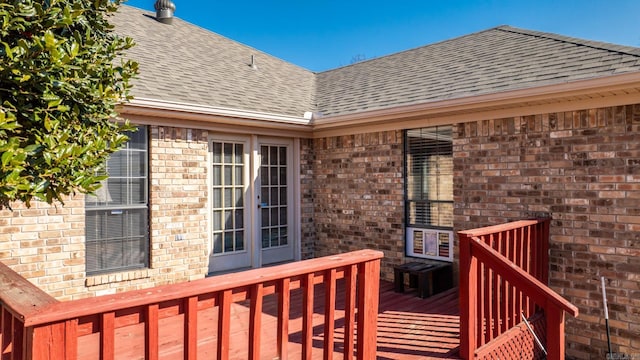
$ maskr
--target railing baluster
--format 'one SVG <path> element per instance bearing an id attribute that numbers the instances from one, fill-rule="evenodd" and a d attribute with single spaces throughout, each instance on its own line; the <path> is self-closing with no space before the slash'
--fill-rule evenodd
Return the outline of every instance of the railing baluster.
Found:
<path id="1" fill-rule="evenodd" d="M 498 335 L 498 331 L 499 327 L 498 321 L 500 317 L 500 311 L 499 307 L 500 297 L 500 292 L 498 288 L 498 274 L 491 269 L 491 286 L 491 311 L 489 314 L 489 319 L 491 319 L 491 330 L 488 341 L 495 339 Z M 491 240 L 491 247 L 498 250 L 498 245 L 495 240 L 494 233 L 488 236 Z"/>
<path id="2" fill-rule="evenodd" d="M 230 323 L 232 296 L 232 290 L 226 290 L 219 293 L 218 306 L 219 310 L 218 317 L 218 326 L 217 335 L 218 339 L 217 348 L 217 359 L 229 359 L 230 330 Z"/>
<path id="3" fill-rule="evenodd" d="M 476 323 L 479 327 L 476 332 L 476 342 L 477 346 L 481 346 L 486 342 L 489 337 L 489 331 L 491 331 L 491 327 L 489 325 L 489 308 L 491 304 L 491 293 L 489 290 L 489 269 L 482 263 L 478 261 L 475 261 L 477 272 L 476 280 L 478 284 L 477 286 L 478 292 L 475 296 L 478 300 L 478 307 Z"/>
<path id="4" fill-rule="evenodd" d="M 146 307 L 145 320 L 144 324 L 145 326 L 145 335 L 146 339 L 145 344 L 145 358 L 148 360 L 157 360 L 159 357 L 159 321 L 158 317 L 159 305 L 157 304 L 151 304 Z"/>
<path id="5" fill-rule="evenodd" d="M 509 321 L 507 325 L 507 329 L 511 328 L 517 324 L 516 320 L 518 312 L 516 306 L 516 298 L 515 287 L 513 283 L 507 282 L 508 307 L 508 311 Z M 515 231 L 513 230 L 507 232 L 507 247 L 508 257 L 512 262 L 516 263 L 515 238 Z"/>
<path id="6" fill-rule="evenodd" d="M 521 228 L 515 229 L 516 253 L 516 259 L 515 263 L 518 267 L 523 268 L 523 234 Z M 524 299 L 524 295 L 521 291 L 516 289 L 516 309 L 520 312 L 523 307 Z M 514 320 L 517 324 L 519 321 L 519 316 Z"/>
<path id="7" fill-rule="evenodd" d="M 288 347 L 289 325 L 290 301 L 290 278 L 285 278 L 280 281 L 278 287 L 279 296 L 278 303 L 278 326 L 277 343 L 279 359 L 288 359 Z"/>
<path id="8" fill-rule="evenodd" d="M 354 354 L 354 342 L 355 320 L 356 293 L 357 281 L 357 265 L 353 265 L 346 268 L 345 273 L 345 319 L 344 342 L 344 350 L 343 355 L 344 359 L 352 359 Z"/>
<path id="9" fill-rule="evenodd" d="M 100 347 L 101 354 L 100 359 L 103 360 L 114 360 L 115 356 L 115 312 L 108 312 L 102 314 L 101 318 Z"/>
<path id="10" fill-rule="evenodd" d="M 302 346 L 302 359 L 312 359 L 313 334 L 314 290 L 314 273 L 309 273 L 304 277 L 303 310 Z"/>
<path id="11" fill-rule="evenodd" d="M 522 232 L 523 230 L 523 260 L 522 269 L 527 273 L 531 274 L 531 257 L 532 255 L 530 250 L 531 246 L 530 237 L 530 232 L 528 227 L 523 227 Z M 532 316 L 533 312 L 530 310 L 533 304 L 528 296 L 524 296 L 524 308 L 525 316 L 528 318 Z"/>
<path id="12" fill-rule="evenodd" d="M 14 322 L 13 338 L 12 345 L 12 353 L 13 359 L 22 359 L 23 355 L 24 327 L 18 318 L 14 318 L 13 322 Z M 50 334 L 54 337 L 59 334 Z M 56 349 L 59 351 L 61 350 Z"/>
<path id="13" fill-rule="evenodd" d="M 13 332 L 13 323 L 14 319 L 11 313 L 7 309 L 3 307 L 2 310 L 2 327 L 0 331 L 2 340 L 1 343 L 0 354 L 3 360 L 6 358 L 6 354 L 11 351 L 11 346 L 13 342 L 12 336 Z"/>
<path id="14" fill-rule="evenodd" d="M 251 292 L 251 299 L 249 325 L 249 359 L 254 360 L 260 360 L 261 328 L 262 313 L 263 297 L 263 283 L 252 285 Z"/>
<path id="15" fill-rule="evenodd" d="M 72 319 L 66 321 L 65 328 L 65 339 L 64 343 L 66 348 L 65 349 L 65 360 L 76 360 L 78 357 L 78 319 Z"/>
<path id="16" fill-rule="evenodd" d="M 332 360 L 333 358 L 334 337 L 335 329 L 335 310 L 336 288 L 336 269 L 330 269 L 325 272 L 325 305 L 324 310 L 325 314 L 324 319 L 324 335 L 323 352 L 324 350 L 323 359 L 326 360 Z"/>
<path id="17" fill-rule="evenodd" d="M 196 296 L 185 298 L 184 303 L 184 343 L 183 356 L 184 360 L 195 360 L 197 357 L 197 342 L 198 338 L 197 334 L 198 324 L 198 297 Z"/>
<path id="18" fill-rule="evenodd" d="M 506 282 L 503 276 L 499 276 L 498 289 L 498 299 L 503 300 L 498 302 L 499 304 L 499 315 L 497 320 L 498 324 L 498 330 L 497 334 L 499 335 L 503 333 L 507 330 L 508 322 L 508 317 L 507 313 L 508 305 L 508 293 L 506 287 Z M 505 235 L 504 231 L 503 232 L 498 233 L 498 248 L 500 253 L 506 257 L 508 252 Z"/>
<path id="19" fill-rule="evenodd" d="M 542 282 L 546 285 L 550 284 L 548 280 L 549 274 L 549 241 L 541 241 L 541 269 L 543 270 L 540 278 Z M 550 239 L 550 218 L 541 223 L 542 230 L 541 239 Z"/>

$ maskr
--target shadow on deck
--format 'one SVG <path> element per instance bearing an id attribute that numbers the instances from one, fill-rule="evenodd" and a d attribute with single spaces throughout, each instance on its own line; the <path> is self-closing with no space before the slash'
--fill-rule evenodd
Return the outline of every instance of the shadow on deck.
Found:
<path id="1" fill-rule="evenodd" d="M 459 333 L 458 293 L 457 288 L 425 299 L 418 298 L 414 290 L 403 294 L 393 292 L 393 284 L 383 281 L 380 285 L 380 297 L 377 342 L 377 359 L 458 359 Z M 231 310 L 230 359 L 248 359 L 248 352 L 250 307 L 247 301 L 233 304 Z M 183 359 L 183 314 L 177 314 L 161 320 L 159 339 L 160 359 Z M 277 297 L 273 294 L 264 298 L 261 325 L 262 359 L 277 359 Z M 214 307 L 198 311 L 198 358 L 216 359 L 218 308 Z M 145 332 L 143 324 L 134 324 L 116 330 L 116 359 L 145 359 L 144 340 Z M 302 315 L 298 309 L 302 308 L 302 293 L 300 289 L 292 291 L 289 329 L 289 358 L 302 358 Z M 324 284 L 317 284 L 314 291 L 313 340 L 312 359 L 323 358 Z M 338 281 L 336 296 L 334 359 L 343 359 L 344 321 L 344 281 Z M 90 334 L 79 339 L 79 359 L 98 359 L 99 334 Z"/>

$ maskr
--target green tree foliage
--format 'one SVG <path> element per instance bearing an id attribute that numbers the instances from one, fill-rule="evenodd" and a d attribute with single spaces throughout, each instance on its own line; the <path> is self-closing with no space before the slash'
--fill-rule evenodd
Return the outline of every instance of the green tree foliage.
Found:
<path id="1" fill-rule="evenodd" d="M 129 99 L 130 81 L 137 72 L 137 63 L 122 58 L 123 52 L 133 45 L 132 39 L 115 36 L 108 21 L 109 15 L 117 10 L 122 0 L 0 0 L 0 207 L 8 207 L 12 201 L 20 201 L 30 205 L 30 201 L 37 199 L 51 204 L 77 192 L 93 193 L 105 177 L 103 169 L 107 158 L 128 140 L 123 131 L 131 129 L 127 122 L 117 120 L 116 105 Z"/>

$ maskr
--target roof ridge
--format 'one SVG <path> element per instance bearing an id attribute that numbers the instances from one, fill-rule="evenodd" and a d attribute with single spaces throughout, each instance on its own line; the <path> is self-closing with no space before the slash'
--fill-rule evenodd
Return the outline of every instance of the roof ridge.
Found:
<path id="1" fill-rule="evenodd" d="M 518 28 L 507 25 L 497 27 L 493 29 L 497 30 L 529 36 L 559 41 L 576 45 L 589 47 L 594 49 L 608 51 L 638 57 L 640 57 L 640 48 L 631 46 L 621 45 L 606 42 L 582 39 L 548 32 L 536 31 Z"/>

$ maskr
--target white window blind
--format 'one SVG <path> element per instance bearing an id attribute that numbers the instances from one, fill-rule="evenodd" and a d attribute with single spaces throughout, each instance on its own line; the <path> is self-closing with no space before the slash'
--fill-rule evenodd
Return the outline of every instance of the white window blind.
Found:
<path id="1" fill-rule="evenodd" d="M 95 194 L 86 196 L 85 205 L 86 267 L 87 275 L 112 272 L 147 267 L 149 260 L 148 190 L 148 133 L 146 127 L 139 127 L 137 131 L 126 134 L 131 138 L 124 147 L 112 155 L 108 161 L 106 170 L 109 177 Z"/>

